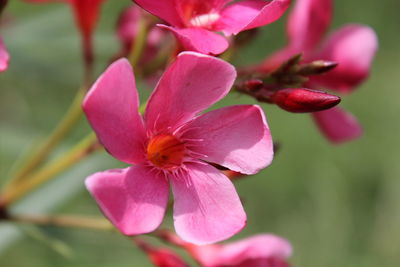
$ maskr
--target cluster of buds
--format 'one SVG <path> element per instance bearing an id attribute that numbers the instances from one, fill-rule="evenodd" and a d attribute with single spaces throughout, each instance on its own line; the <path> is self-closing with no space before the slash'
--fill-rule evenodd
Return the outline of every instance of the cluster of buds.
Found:
<path id="1" fill-rule="evenodd" d="M 257 99 L 258 101 L 277 105 L 284 110 L 295 113 L 304 113 L 315 112 L 329 109 L 340 103 L 340 97 L 318 90 L 300 87 L 308 82 L 308 76 L 323 74 L 335 68 L 338 64 L 334 62 L 320 60 L 307 63 L 301 64 L 302 55 L 298 54 L 282 64 L 278 69 L 267 75 L 259 74 L 253 74 L 243 82 L 236 87 L 238 91 L 249 95 Z"/>

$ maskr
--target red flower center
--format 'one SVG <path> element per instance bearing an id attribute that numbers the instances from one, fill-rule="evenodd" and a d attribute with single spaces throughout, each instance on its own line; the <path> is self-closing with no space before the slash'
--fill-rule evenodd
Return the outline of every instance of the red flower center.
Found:
<path id="1" fill-rule="evenodd" d="M 169 170 L 179 167 L 182 163 L 185 153 L 185 148 L 184 144 L 172 135 L 164 134 L 152 137 L 147 147 L 147 157 L 150 162 L 155 166 L 161 168 Z"/>

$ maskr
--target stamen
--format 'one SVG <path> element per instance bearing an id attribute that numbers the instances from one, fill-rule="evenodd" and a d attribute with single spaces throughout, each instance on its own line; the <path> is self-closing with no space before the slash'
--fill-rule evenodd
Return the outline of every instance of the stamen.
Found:
<path id="1" fill-rule="evenodd" d="M 220 15 L 217 13 L 207 13 L 209 14 L 204 14 L 196 16 L 190 19 L 189 22 L 190 25 L 196 27 L 201 27 L 206 28 L 212 26 L 212 24 L 220 18 Z"/>

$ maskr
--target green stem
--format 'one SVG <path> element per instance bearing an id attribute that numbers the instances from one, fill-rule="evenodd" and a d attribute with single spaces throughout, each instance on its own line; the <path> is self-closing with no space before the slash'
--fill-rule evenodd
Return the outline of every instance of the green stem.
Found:
<path id="1" fill-rule="evenodd" d="M 4 188 L 4 192 L 15 186 L 26 178 L 26 176 L 34 170 L 41 164 L 45 161 L 56 145 L 66 136 L 81 117 L 82 113 L 81 104 L 85 93 L 83 89 L 80 89 L 77 93 L 70 107 L 64 117 L 56 128 L 53 132 L 39 148 L 38 150 L 30 154 L 25 163 L 19 170 L 19 171 L 12 176 L 9 181 L 9 184 Z"/>
<path id="2" fill-rule="evenodd" d="M 41 215 L 11 215 L 5 220 L 13 222 L 20 223 L 40 225 L 50 225 L 62 227 L 80 228 L 96 230 L 105 231 L 113 230 L 114 228 L 109 222 L 108 220 L 101 218 L 81 216 L 71 215 L 57 215 L 53 216 Z"/>
<path id="3" fill-rule="evenodd" d="M 50 180 L 54 176 L 64 170 L 78 162 L 85 157 L 89 155 L 100 148 L 95 135 L 91 133 L 79 143 L 74 147 L 63 155 L 55 159 L 55 160 L 34 173 L 22 181 L 17 185 L 4 192 L 0 200 L 0 207 L 6 207 L 18 200 L 25 195 L 40 185 Z"/>
<path id="4" fill-rule="evenodd" d="M 139 28 L 138 33 L 136 39 L 129 56 L 129 60 L 133 68 L 135 69 L 140 60 L 144 50 L 146 44 L 148 33 L 148 24 L 146 19 L 144 18 L 143 18 L 139 20 L 138 27 Z"/>
<path id="5" fill-rule="evenodd" d="M 233 46 L 229 48 L 219 57 L 225 61 L 230 62 L 232 61 L 234 56 L 236 52 L 236 48 Z"/>

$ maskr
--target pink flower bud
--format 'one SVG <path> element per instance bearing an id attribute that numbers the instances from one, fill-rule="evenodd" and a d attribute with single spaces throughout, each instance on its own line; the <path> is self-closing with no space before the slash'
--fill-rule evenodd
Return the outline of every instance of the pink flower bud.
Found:
<path id="1" fill-rule="evenodd" d="M 185 263 L 182 259 L 171 250 L 170 249 L 154 247 L 146 241 L 142 239 L 138 238 L 134 238 L 133 241 L 135 244 L 147 254 L 150 260 L 155 266 L 160 267 L 188 267 L 189 265 Z"/>
<path id="2" fill-rule="evenodd" d="M 171 251 L 167 249 L 155 249 L 148 252 L 148 255 L 151 261 L 155 266 L 160 267 L 188 267 L 189 265 L 183 261 L 180 257 Z"/>
<path id="3" fill-rule="evenodd" d="M 283 109 L 287 111 L 297 113 L 301 113 L 314 112 L 328 109 L 333 107 L 337 105 L 341 101 L 340 97 L 333 95 L 320 91 L 303 88 L 290 88 L 277 91 L 272 97 L 273 102 Z"/>

